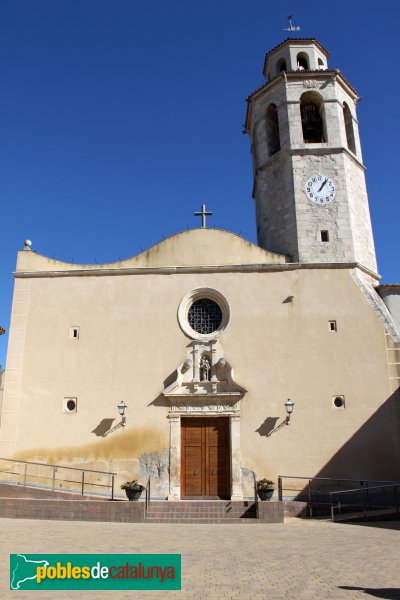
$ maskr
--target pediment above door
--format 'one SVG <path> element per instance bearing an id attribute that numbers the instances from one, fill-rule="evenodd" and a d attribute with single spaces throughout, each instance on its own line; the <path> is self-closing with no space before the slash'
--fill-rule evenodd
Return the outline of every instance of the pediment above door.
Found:
<path id="1" fill-rule="evenodd" d="M 193 341 L 187 348 L 187 358 L 179 364 L 172 377 L 172 381 L 164 389 L 162 393 L 171 403 L 171 409 L 190 412 L 194 411 L 205 412 L 235 412 L 239 410 L 238 402 L 243 398 L 247 391 L 234 380 L 233 368 L 224 357 L 221 344 L 217 339 L 207 341 Z"/>

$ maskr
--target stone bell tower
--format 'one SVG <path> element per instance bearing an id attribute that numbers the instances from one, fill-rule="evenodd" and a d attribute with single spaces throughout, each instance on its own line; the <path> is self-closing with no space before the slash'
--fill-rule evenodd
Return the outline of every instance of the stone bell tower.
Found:
<path id="1" fill-rule="evenodd" d="M 308 263 L 343 263 L 356 262 L 376 274 L 377 268 L 359 134 L 356 107 L 359 97 L 352 86 L 339 71 L 328 67 L 328 53 L 317 40 L 292 38 L 285 41 L 267 53 L 264 66 L 265 83 L 249 96 L 245 130 L 251 136 L 254 180 L 253 196 L 255 200 L 258 242 L 265 249 L 290 256 L 293 262 Z"/>

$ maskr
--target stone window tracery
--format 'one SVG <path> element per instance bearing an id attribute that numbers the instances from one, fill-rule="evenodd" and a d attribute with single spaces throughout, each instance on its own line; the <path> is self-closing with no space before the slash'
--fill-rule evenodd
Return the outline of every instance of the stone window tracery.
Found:
<path id="1" fill-rule="evenodd" d="M 212 333 L 218 329 L 222 321 L 222 311 L 218 304 L 211 299 L 204 298 L 196 301 L 190 306 L 188 313 L 188 321 L 193 330 L 201 334 L 208 334 Z"/>

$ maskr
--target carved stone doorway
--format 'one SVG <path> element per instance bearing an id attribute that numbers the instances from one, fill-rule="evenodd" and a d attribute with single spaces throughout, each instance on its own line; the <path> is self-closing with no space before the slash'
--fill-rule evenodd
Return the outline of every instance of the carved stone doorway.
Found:
<path id="1" fill-rule="evenodd" d="M 170 477 L 169 500 L 178 500 L 184 495 L 193 495 L 197 497 L 216 495 L 218 497 L 220 491 L 232 500 L 243 500 L 241 484 L 240 443 L 240 403 L 247 391 L 235 382 L 232 366 L 224 359 L 221 345 L 217 340 L 199 341 L 194 340 L 187 348 L 187 358 L 179 364 L 162 393 L 170 404 L 169 418 L 170 424 Z M 185 458 L 193 472 L 198 470 L 200 475 L 194 475 L 191 482 L 187 474 L 182 473 L 182 430 L 190 421 L 194 424 L 193 431 L 197 426 L 206 430 L 194 435 L 205 437 L 204 441 L 196 451 L 192 446 L 192 455 Z M 225 440 L 221 445 L 225 450 L 218 450 L 219 442 L 212 442 L 213 431 L 199 425 L 201 422 L 216 423 L 219 428 L 224 428 L 225 433 L 214 434 Z M 213 452 L 227 457 L 223 466 L 221 458 L 220 466 L 212 465 L 217 459 L 212 457 Z M 212 472 L 221 469 L 221 483 Z M 197 451 L 198 465 L 191 462 Z M 211 471 L 207 468 L 207 460 L 211 467 Z M 207 369 L 203 364 L 207 358 Z M 199 469 L 203 469 L 201 478 Z M 214 450 L 209 449 L 215 444 Z M 212 477 L 216 478 L 213 484 Z"/>

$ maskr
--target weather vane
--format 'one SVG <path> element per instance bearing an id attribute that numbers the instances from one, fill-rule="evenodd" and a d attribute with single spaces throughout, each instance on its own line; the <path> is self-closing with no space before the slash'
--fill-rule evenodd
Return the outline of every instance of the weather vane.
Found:
<path id="1" fill-rule="evenodd" d="M 286 18 L 288 18 L 290 26 L 289 28 L 285 28 L 284 31 L 288 31 L 292 33 L 296 31 L 300 31 L 300 26 L 294 26 L 292 23 L 292 21 L 294 17 L 293 15 L 290 15 Z"/>

